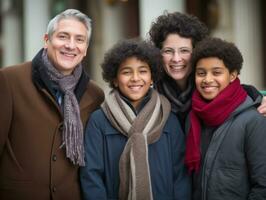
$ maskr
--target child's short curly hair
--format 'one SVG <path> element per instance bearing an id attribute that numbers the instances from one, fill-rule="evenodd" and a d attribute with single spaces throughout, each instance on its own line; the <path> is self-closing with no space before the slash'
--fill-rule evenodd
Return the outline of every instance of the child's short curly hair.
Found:
<path id="1" fill-rule="evenodd" d="M 178 12 L 175 12 L 171 13 L 165 12 L 164 14 L 159 16 L 156 20 L 156 21 L 152 23 L 149 33 L 150 39 L 154 44 L 157 47 L 161 49 L 162 48 L 162 44 L 165 40 L 168 35 L 171 34 L 177 34 L 183 37 L 192 39 L 192 43 L 193 47 L 195 46 L 198 41 L 200 41 L 208 35 L 208 30 L 207 26 L 200 21 L 196 16 L 186 14 Z"/>
<path id="2" fill-rule="evenodd" d="M 122 62 L 128 58 L 135 57 L 140 60 L 147 63 L 150 67 L 152 78 L 154 83 L 158 81 L 160 76 L 160 71 L 162 71 L 162 60 L 160 50 L 152 45 L 151 43 L 143 41 L 132 39 L 124 40 L 119 42 L 115 45 L 105 54 L 103 62 L 101 65 L 102 69 L 102 76 L 104 80 L 108 83 L 111 88 L 115 88 L 113 82 L 117 76 L 118 70 Z"/>
<path id="3" fill-rule="evenodd" d="M 194 71 L 198 61 L 203 58 L 215 57 L 221 59 L 230 72 L 237 71 L 239 75 L 243 62 L 243 58 L 241 53 L 237 47 L 232 43 L 226 41 L 219 38 L 212 37 L 208 37 L 203 40 L 197 44 L 193 51 L 191 61 L 192 68 Z"/>

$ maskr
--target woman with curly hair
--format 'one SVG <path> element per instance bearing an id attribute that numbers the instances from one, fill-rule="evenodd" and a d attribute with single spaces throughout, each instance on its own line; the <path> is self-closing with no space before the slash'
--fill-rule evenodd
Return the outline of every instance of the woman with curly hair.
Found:
<path id="1" fill-rule="evenodd" d="M 106 99 L 102 106 L 102 108 L 93 113 L 86 127 L 85 140 L 85 156 L 86 166 L 81 169 L 81 183 L 84 199 L 134 199 L 139 200 L 143 199 L 147 200 L 176 199 L 189 200 L 191 197 L 191 190 L 189 178 L 184 163 L 184 154 L 185 138 L 177 118 L 171 111 L 171 106 L 168 100 L 151 87 L 158 79 L 158 70 L 162 63 L 160 51 L 151 44 L 142 41 L 126 40 L 117 44 L 106 53 L 102 64 L 103 76 L 104 80 L 109 83 L 112 90 L 106 95 Z"/>
<path id="2" fill-rule="evenodd" d="M 233 44 L 217 38 L 206 38 L 197 44 L 193 52 L 191 60 L 191 64 L 195 77 L 196 90 L 192 94 L 192 109 L 189 116 L 190 120 L 190 127 L 187 139 L 185 162 L 190 172 L 193 172 L 193 199 L 198 200 L 217 199 L 215 200 L 232 199 L 236 200 L 257 199 L 266 199 L 266 153 L 265 149 L 266 143 L 266 118 L 259 114 L 255 107 L 261 102 L 261 95 L 255 101 L 249 96 L 240 83 L 238 76 L 242 67 L 243 59 L 241 54 L 237 47 Z"/>
<path id="3" fill-rule="evenodd" d="M 172 110 L 178 116 L 184 131 L 185 129 L 185 122 L 191 107 L 191 96 L 194 89 L 194 81 L 191 75 L 191 68 L 190 64 L 191 54 L 196 44 L 208 35 L 208 29 L 199 19 L 194 16 L 178 12 L 170 13 L 165 13 L 158 17 L 151 27 L 149 32 L 150 38 L 154 45 L 160 49 L 163 59 L 163 78 L 155 86 L 158 91 L 167 97 L 170 102 L 171 102 Z"/>
<path id="4" fill-rule="evenodd" d="M 179 12 L 167 13 L 167 12 L 158 17 L 152 25 L 149 32 L 150 39 L 157 48 L 161 49 L 161 53 L 163 57 L 163 70 L 162 68 L 163 77 L 155 86 L 159 92 L 166 96 L 169 101 L 171 102 L 172 110 L 177 115 L 183 129 L 185 131 L 186 124 L 188 114 L 191 108 L 191 98 L 194 87 L 194 80 L 191 74 L 191 66 L 190 64 L 192 52 L 197 43 L 208 36 L 208 29 L 197 17 Z M 259 95 L 258 91 L 254 88 L 250 86 L 245 86 L 245 88 L 254 100 Z M 259 112 L 266 114 L 266 97 L 263 105 L 257 109 L 261 111 Z"/>

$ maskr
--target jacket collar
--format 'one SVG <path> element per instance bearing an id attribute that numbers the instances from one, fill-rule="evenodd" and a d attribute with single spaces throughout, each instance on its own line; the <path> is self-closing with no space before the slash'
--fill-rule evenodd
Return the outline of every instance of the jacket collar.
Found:
<path id="1" fill-rule="evenodd" d="M 257 96 L 256 99 L 253 100 L 250 96 L 247 96 L 246 100 L 238 107 L 237 108 L 231 115 L 230 118 L 244 111 L 245 110 L 250 108 L 251 107 L 258 107 L 260 104 L 262 100 L 262 97 L 261 96 Z"/>
<path id="2" fill-rule="evenodd" d="M 43 89 L 47 90 L 49 94 L 53 96 L 54 99 L 56 99 L 55 88 L 57 87 L 55 83 L 52 81 L 50 79 L 46 72 L 44 62 L 43 64 L 42 55 L 44 49 L 41 49 L 33 59 L 32 62 L 32 80 L 38 89 L 43 90 Z M 78 102 L 80 102 L 81 98 L 83 95 L 86 89 L 87 85 L 90 80 L 89 76 L 88 76 L 83 67 L 83 71 L 79 81 L 74 91 L 75 94 Z"/>
<path id="3" fill-rule="evenodd" d="M 135 109 L 130 100 L 125 96 L 118 90 L 119 92 L 119 94 L 124 101 L 126 102 L 136 115 L 137 116 L 147 103 L 151 98 L 152 93 L 152 89 L 149 89 L 148 91 L 140 103 L 140 105 Z"/>

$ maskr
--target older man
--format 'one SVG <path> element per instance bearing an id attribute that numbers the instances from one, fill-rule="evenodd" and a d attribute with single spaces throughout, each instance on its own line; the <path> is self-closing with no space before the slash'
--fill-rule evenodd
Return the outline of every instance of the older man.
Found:
<path id="1" fill-rule="evenodd" d="M 87 120 L 91 112 L 98 108 L 104 99 L 103 91 L 86 75 L 81 63 L 86 54 L 91 34 L 91 23 L 89 17 L 77 10 L 69 9 L 54 17 L 49 23 L 44 38 L 44 48 L 39 51 L 32 61 L 6 68 L 0 70 L 0 199 L 36 199 L 40 200 L 55 199 L 65 200 L 70 199 L 81 200 L 78 176 L 78 167 L 84 165 L 83 125 Z"/>

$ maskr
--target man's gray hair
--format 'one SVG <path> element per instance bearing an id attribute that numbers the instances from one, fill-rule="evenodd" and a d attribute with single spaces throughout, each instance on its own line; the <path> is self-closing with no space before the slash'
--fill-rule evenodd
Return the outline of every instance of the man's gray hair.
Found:
<path id="1" fill-rule="evenodd" d="M 52 36 L 56 29 L 59 22 L 63 19 L 68 19 L 73 18 L 80 22 L 84 24 L 87 29 L 87 31 L 88 45 L 91 36 L 92 28 L 91 23 L 91 19 L 86 15 L 78 10 L 74 9 L 68 9 L 62 12 L 57 15 L 52 19 L 50 21 L 48 24 L 46 33 L 48 34 L 48 38 L 51 39 Z"/>

